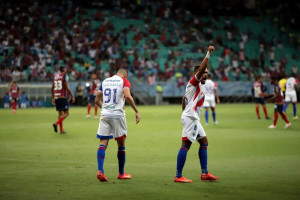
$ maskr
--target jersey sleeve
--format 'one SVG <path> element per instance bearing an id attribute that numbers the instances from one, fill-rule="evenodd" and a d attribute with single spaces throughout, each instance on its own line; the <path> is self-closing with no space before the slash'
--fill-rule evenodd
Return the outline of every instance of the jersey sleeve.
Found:
<path id="1" fill-rule="evenodd" d="M 199 83 L 201 81 L 197 79 L 196 75 L 194 75 L 193 78 L 192 77 L 189 81 L 189 83 L 194 86 L 196 87 Z"/>
<path id="2" fill-rule="evenodd" d="M 298 80 L 296 78 L 295 80 L 295 84 L 297 85 L 298 84 Z"/>
<path id="3" fill-rule="evenodd" d="M 128 80 L 124 78 L 122 78 L 123 80 L 123 89 L 126 88 L 130 88 L 131 84 L 130 84 L 129 80 Z"/>
<path id="4" fill-rule="evenodd" d="M 214 81 L 213 83 L 214 85 L 214 89 L 217 89 L 217 85 Z"/>

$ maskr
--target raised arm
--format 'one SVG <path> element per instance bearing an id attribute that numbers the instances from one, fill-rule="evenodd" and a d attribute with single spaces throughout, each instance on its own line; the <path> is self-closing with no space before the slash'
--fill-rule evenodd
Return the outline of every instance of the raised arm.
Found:
<path id="1" fill-rule="evenodd" d="M 128 102 L 135 112 L 136 114 L 136 124 L 138 124 L 140 120 L 140 115 L 133 99 L 131 95 L 130 90 L 129 88 L 124 88 L 123 90 L 126 101 Z"/>
<path id="2" fill-rule="evenodd" d="M 197 72 L 196 71 L 196 76 L 199 81 L 201 77 L 205 71 L 206 67 L 207 69 L 208 60 L 212 53 L 215 49 L 214 46 L 209 46 L 208 49 L 207 53 L 205 57 L 201 63 L 199 68 Z"/>

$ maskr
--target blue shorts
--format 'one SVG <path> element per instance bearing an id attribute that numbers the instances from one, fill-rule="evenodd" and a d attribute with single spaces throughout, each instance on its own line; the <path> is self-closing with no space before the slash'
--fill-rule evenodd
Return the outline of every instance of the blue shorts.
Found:
<path id="1" fill-rule="evenodd" d="M 55 99 L 56 109 L 58 111 L 65 111 L 69 109 L 69 104 L 67 98 L 57 98 L 59 99 Z"/>
<path id="2" fill-rule="evenodd" d="M 283 104 L 275 104 L 274 109 L 275 112 L 282 112 L 283 110 Z"/>
<path id="3" fill-rule="evenodd" d="M 88 102 L 92 104 L 93 106 L 95 102 L 95 95 L 91 94 L 89 96 Z"/>
<path id="4" fill-rule="evenodd" d="M 254 98 L 254 102 L 257 103 L 264 105 L 265 103 L 265 98 Z"/>

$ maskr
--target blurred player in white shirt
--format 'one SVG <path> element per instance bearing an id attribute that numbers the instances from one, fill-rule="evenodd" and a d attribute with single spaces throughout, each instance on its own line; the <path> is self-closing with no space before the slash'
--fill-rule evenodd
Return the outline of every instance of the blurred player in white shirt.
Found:
<path id="1" fill-rule="evenodd" d="M 208 125 L 209 113 L 209 109 L 210 107 L 212 111 L 213 123 L 215 124 L 219 123 L 216 120 L 216 114 L 215 112 L 216 102 L 215 100 L 216 98 L 218 105 L 220 102 L 218 94 L 217 87 L 216 83 L 211 80 L 212 78 L 211 74 L 208 74 L 207 79 L 204 86 L 205 88 L 205 98 L 203 106 L 205 109 L 205 115 L 206 125 Z"/>
<path id="2" fill-rule="evenodd" d="M 87 113 L 86 118 L 90 118 L 90 111 L 92 106 L 94 106 L 94 118 L 97 119 L 98 119 L 98 115 L 97 114 L 98 108 L 95 104 L 95 98 L 97 94 L 100 84 L 100 80 L 98 79 L 96 74 L 94 72 L 92 75 L 92 79 L 91 83 L 87 83 L 86 86 L 90 94 L 89 95 L 87 109 Z"/>
<path id="3" fill-rule="evenodd" d="M 116 75 L 113 76 L 104 80 L 101 85 L 98 93 L 95 100 L 95 104 L 101 108 L 101 114 L 97 136 L 100 140 L 100 144 L 97 152 L 98 170 L 97 178 L 98 178 L 100 182 L 106 182 L 108 181 L 104 174 L 103 166 L 105 157 L 105 153 L 109 140 L 114 137 L 117 142 L 118 146 L 118 152 L 117 156 L 118 158 L 119 170 L 118 179 L 130 179 L 131 175 L 124 172 L 125 160 L 125 141 L 127 134 L 127 129 L 124 106 L 126 100 L 132 107 L 136 114 L 136 125 L 140 120 L 140 116 L 130 92 L 130 83 L 127 79 L 127 70 L 123 69 L 119 69 Z"/>
<path id="4" fill-rule="evenodd" d="M 292 102 L 293 106 L 293 119 L 296 120 L 298 119 L 297 112 L 297 106 L 296 108 L 297 100 L 297 88 L 298 80 L 295 78 L 297 77 L 296 74 L 294 74 L 286 80 L 286 85 L 285 83 L 286 88 L 285 97 L 285 104 L 283 110 L 283 112 L 287 113 L 286 112 L 287 108 L 290 102 Z"/>
<path id="5" fill-rule="evenodd" d="M 177 168 L 175 177 L 174 182 L 184 183 L 188 183 L 193 181 L 182 176 L 182 172 L 186 159 L 187 154 L 191 146 L 195 141 L 199 141 L 200 147 L 198 153 L 199 158 L 201 167 L 201 180 L 206 181 L 214 181 L 219 179 L 215 176 L 208 172 L 207 167 L 207 152 L 208 142 L 206 134 L 201 124 L 197 109 L 203 105 L 204 99 L 204 85 L 206 81 L 208 71 L 207 70 L 207 66 L 208 60 L 210 56 L 214 50 L 214 46 L 209 46 L 208 51 L 200 66 L 195 66 L 194 71 L 194 75 L 189 81 L 186 87 L 185 94 L 182 100 L 182 105 L 183 113 L 182 111 L 181 121 L 183 126 L 182 133 L 182 144 L 179 150 L 177 158 Z"/>

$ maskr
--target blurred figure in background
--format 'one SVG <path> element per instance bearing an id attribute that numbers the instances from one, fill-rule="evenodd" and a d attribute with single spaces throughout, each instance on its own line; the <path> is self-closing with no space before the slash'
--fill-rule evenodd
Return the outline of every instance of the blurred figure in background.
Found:
<path id="1" fill-rule="evenodd" d="M 97 75 L 94 72 L 92 75 L 92 79 L 91 83 L 87 83 L 87 88 L 90 94 L 88 100 L 87 113 L 86 118 L 90 118 L 90 111 L 92 106 L 94 106 L 94 118 L 96 119 L 98 118 L 97 113 L 98 108 L 95 104 L 95 98 L 100 86 L 100 81 L 101 80 L 97 79 Z"/>
<path id="2" fill-rule="evenodd" d="M 20 104 L 21 102 L 21 108 L 26 108 L 26 102 L 27 96 L 25 92 L 26 91 L 23 91 L 21 97 Z"/>
<path id="3" fill-rule="evenodd" d="M 290 102 L 292 102 L 293 106 L 293 119 L 296 120 L 298 119 L 297 112 L 297 106 L 296 108 L 297 100 L 297 88 L 298 80 L 296 79 L 297 75 L 295 74 L 294 74 L 286 80 L 286 85 L 285 83 L 286 89 L 285 104 L 283 109 L 284 110 L 282 111 L 286 113 L 287 108 Z"/>
<path id="4" fill-rule="evenodd" d="M 79 82 L 76 88 L 76 101 L 77 105 L 82 106 L 83 91 L 83 87 L 81 83 L 82 82 Z"/>
<path id="5" fill-rule="evenodd" d="M 273 91 L 274 93 L 272 97 L 268 99 L 268 102 L 272 101 L 270 100 L 275 100 L 274 118 L 273 124 L 268 127 L 271 129 L 272 129 L 276 128 L 278 117 L 278 113 L 280 114 L 282 118 L 285 122 L 286 123 L 285 128 L 289 128 L 292 125 L 288 120 L 285 113 L 284 114 L 283 109 L 284 99 L 283 94 L 281 90 L 280 84 L 277 82 L 276 77 L 271 77 L 271 79 L 270 81 L 273 86 Z"/>
<path id="6" fill-rule="evenodd" d="M 259 106 L 260 103 L 263 107 L 263 109 L 265 116 L 266 119 L 270 119 L 268 115 L 265 99 L 265 95 L 264 92 L 266 92 L 267 88 L 265 86 L 262 81 L 262 77 L 263 76 L 259 75 L 256 80 L 256 81 L 253 85 L 252 90 L 252 94 L 254 97 L 254 101 L 256 104 L 256 110 L 257 118 L 260 119 Z"/>
<path id="7" fill-rule="evenodd" d="M 282 76 L 281 80 L 279 82 L 280 85 L 283 93 L 284 98 L 285 98 L 286 84 L 287 79 L 287 75 L 284 73 Z"/>
<path id="8" fill-rule="evenodd" d="M 10 98 L 13 110 L 13 114 L 15 114 L 17 110 L 18 105 L 18 101 L 20 97 L 21 99 L 21 94 L 20 90 L 15 81 L 12 81 L 11 84 L 9 91 L 10 91 Z"/>
<path id="9" fill-rule="evenodd" d="M 7 93 L 3 96 L 3 107 L 5 108 L 9 108 L 9 104 L 10 100 L 9 92 L 5 92 Z"/>
<path id="10" fill-rule="evenodd" d="M 218 105 L 220 102 L 218 94 L 217 87 L 216 83 L 212 81 L 212 75 L 210 74 L 208 74 L 207 79 L 204 86 L 205 90 L 205 98 L 203 106 L 205 109 L 205 115 L 206 125 L 208 125 L 209 113 L 209 108 L 211 108 L 213 120 L 213 123 L 215 124 L 219 123 L 216 120 L 216 112 L 215 114 L 216 101 L 214 100 L 217 100 Z"/>

